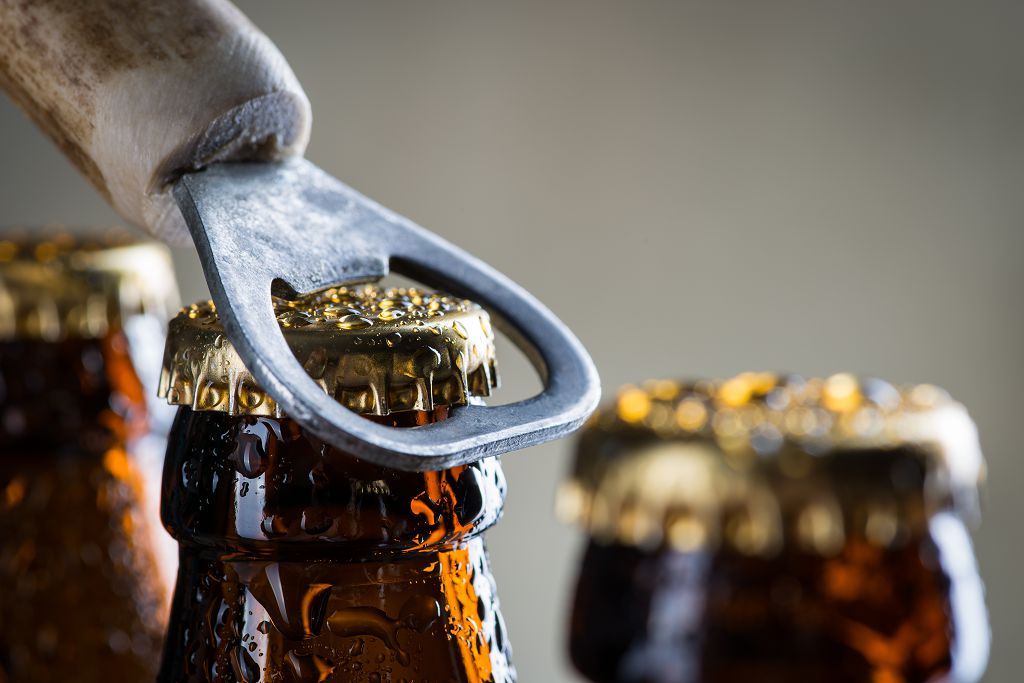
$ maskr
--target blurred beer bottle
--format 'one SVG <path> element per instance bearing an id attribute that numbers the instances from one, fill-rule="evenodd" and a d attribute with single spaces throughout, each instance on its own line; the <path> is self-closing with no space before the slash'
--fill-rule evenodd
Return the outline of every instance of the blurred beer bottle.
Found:
<path id="1" fill-rule="evenodd" d="M 581 437 L 573 476 L 560 492 L 559 511 L 565 519 L 580 524 L 590 536 L 580 571 L 571 623 L 570 654 L 577 669 L 594 682 L 704 683 L 781 682 L 879 683 L 976 682 L 987 661 L 989 632 L 981 585 L 964 522 L 977 518 L 977 487 L 984 468 L 974 426 L 963 407 L 934 386 L 924 385 L 898 389 L 882 381 L 836 375 L 822 380 L 749 373 L 725 381 L 684 384 L 663 381 L 621 390 L 616 405 L 596 415 Z"/>
<path id="2" fill-rule="evenodd" d="M 180 408 L 172 430 L 164 477 L 163 520 L 181 544 L 180 567 L 160 681 L 337 681 L 376 683 L 383 681 L 506 682 L 516 678 L 481 533 L 499 519 L 505 493 L 504 475 L 495 457 L 441 471 L 414 473 L 375 466 L 322 441 L 285 416 L 242 366 L 211 303 L 187 308 L 171 322 L 160 392 Z M 495 388 L 494 341 L 487 314 L 472 302 L 412 289 L 367 288 L 337 288 L 293 300 L 275 299 L 277 318 L 293 352 L 312 377 L 339 403 L 381 424 L 404 428 L 431 424 Z"/>
<path id="3" fill-rule="evenodd" d="M 173 542 L 159 526 L 157 499 L 158 487 L 163 441 L 151 422 L 146 397 L 154 395 L 155 381 L 147 388 L 138 371 L 158 361 L 166 318 L 178 299 L 169 257 L 164 247 L 149 243 L 134 243 L 113 233 L 79 237 L 54 233 L 40 240 L 41 230 L 30 233 L 36 238 L 0 237 L 0 529 L 0 678 L 16 682 L 110 680 L 147 681 L 155 674 L 166 615 L 168 587 L 161 582 L 161 540 Z"/>

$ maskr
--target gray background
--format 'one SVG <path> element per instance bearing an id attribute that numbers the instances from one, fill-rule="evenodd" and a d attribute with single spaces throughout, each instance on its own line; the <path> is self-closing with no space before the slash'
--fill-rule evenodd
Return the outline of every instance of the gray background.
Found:
<path id="1" fill-rule="evenodd" d="M 1022 5 L 1009 2 L 710 3 L 569 1 L 553 2 L 378 2 L 241 2 L 242 7 L 279 44 L 307 89 L 317 118 L 309 157 L 356 187 L 489 261 L 549 303 L 590 347 L 609 393 L 620 383 L 655 376 L 720 375 L 746 369 L 779 369 L 815 373 L 849 370 L 904 381 L 935 381 L 966 403 L 979 424 L 990 467 L 985 524 L 975 538 L 989 590 L 995 643 L 988 681 L 1011 681 L 1019 676 L 1016 651 L 1024 620 L 1019 522 L 1024 461 L 1020 456 L 1022 258 Z M 522 681 L 573 680 L 563 656 L 564 626 L 579 538 L 551 515 L 554 487 L 566 469 L 571 443 L 556 443 L 506 458 L 510 492 L 504 520 L 490 535 L 490 546 Z M 118 219 L 7 101 L 0 101 L 0 220 L 6 223 L 113 223 Z M 535 384 L 522 360 L 507 353 L 503 367 L 507 396 L 524 395 Z M 193 256 L 179 253 L 179 273 L 187 299 L 205 295 Z"/>

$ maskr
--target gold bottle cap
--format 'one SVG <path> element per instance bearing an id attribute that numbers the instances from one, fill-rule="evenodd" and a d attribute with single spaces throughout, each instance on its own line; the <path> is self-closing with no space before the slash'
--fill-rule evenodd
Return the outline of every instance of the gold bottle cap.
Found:
<path id="1" fill-rule="evenodd" d="M 125 231 L 112 230 L 99 234 L 76 235 L 40 228 L 0 234 L 0 340 L 33 339 L 52 341 L 69 338 L 97 338 L 123 326 L 128 317 L 150 315 L 163 322 L 179 303 L 169 252 L 159 243 L 134 241 Z"/>
<path id="2" fill-rule="evenodd" d="M 741 549 L 764 553 L 778 547 L 786 533 L 788 508 L 800 508 L 791 522 L 818 549 L 832 548 L 853 523 L 861 532 L 881 538 L 907 524 L 924 524 L 931 515 L 947 509 L 974 520 L 978 517 L 978 488 L 985 471 L 976 429 L 964 407 L 932 384 L 897 387 L 883 381 L 840 374 L 818 380 L 764 373 L 745 373 L 730 379 L 689 383 L 654 381 L 621 389 L 615 403 L 597 412 L 582 432 L 572 477 L 561 489 L 557 504 L 564 521 L 584 524 L 595 537 L 641 545 L 669 544 L 684 550 L 724 538 Z M 912 466 L 920 462 L 921 479 L 916 499 L 889 479 L 901 465 L 876 467 L 868 453 L 904 453 Z"/>
<path id="3" fill-rule="evenodd" d="M 292 300 L 274 298 L 275 311 L 286 341 L 312 378 L 342 405 L 360 414 L 385 415 L 393 412 L 417 410 L 431 411 L 437 406 L 463 406 L 473 397 L 487 397 L 498 384 L 493 333 L 487 312 L 471 301 L 413 288 L 382 289 L 371 285 L 355 288 L 333 288 Z M 170 323 L 159 392 L 169 403 L 239 415 L 283 416 L 275 400 L 258 386 L 223 333 L 223 328 L 212 301 L 183 309 Z"/>

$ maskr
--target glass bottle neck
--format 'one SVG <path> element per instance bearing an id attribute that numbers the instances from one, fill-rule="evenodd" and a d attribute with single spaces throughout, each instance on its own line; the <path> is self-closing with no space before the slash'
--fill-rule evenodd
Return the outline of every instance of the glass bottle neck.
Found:
<path id="1" fill-rule="evenodd" d="M 172 429 L 164 475 L 163 520 L 181 545 L 180 567 L 160 681 L 198 680 L 366 681 L 413 680 L 508 683 L 516 679 L 481 534 L 499 518 L 506 489 L 496 458 L 438 472 L 413 473 L 381 468 L 329 446 L 287 418 L 244 417 L 181 408 Z M 446 416 L 443 410 L 435 414 L 406 414 L 389 419 L 394 426 L 421 424 Z"/>
<path id="2" fill-rule="evenodd" d="M 84 440 L 110 435 L 121 442 L 145 432 L 147 425 L 145 391 L 133 365 L 126 336 L 118 331 L 104 337 L 91 339 L 74 338 L 57 341 L 27 340 L 11 340 L 0 342 L 0 380 L 4 388 L 0 395 L 0 442 L 6 446 L 30 445 L 35 449 L 47 446 L 78 445 Z"/>
<path id="3" fill-rule="evenodd" d="M 173 429 L 164 473 L 163 522 L 182 544 L 211 548 L 226 548 L 255 557 L 361 559 L 452 547 L 477 535 L 495 523 L 500 516 L 506 485 L 499 462 L 494 458 L 458 467 L 427 473 L 404 472 L 374 465 L 327 445 L 288 418 L 230 416 L 224 413 L 194 411 L 186 407 L 180 409 Z"/>

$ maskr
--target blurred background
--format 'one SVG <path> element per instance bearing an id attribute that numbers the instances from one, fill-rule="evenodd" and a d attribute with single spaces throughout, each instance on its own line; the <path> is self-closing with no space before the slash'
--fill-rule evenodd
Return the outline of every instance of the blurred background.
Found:
<path id="1" fill-rule="evenodd" d="M 308 157 L 351 185 L 494 264 L 549 304 L 584 340 L 602 372 L 607 396 L 620 384 L 651 377 L 718 376 L 752 368 L 823 374 L 846 369 L 902 382 L 937 382 L 968 406 L 979 425 L 990 471 L 985 521 L 976 538 L 992 616 L 994 647 L 987 681 L 1015 680 L 1019 667 L 1014 649 L 1024 630 L 1024 593 L 1020 586 L 1023 460 L 1020 456 L 1024 272 L 1024 79 L 1023 5 L 1011 2 L 706 3 L 593 1 L 289 3 L 251 0 L 237 2 L 285 53 L 312 100 L 316 122 Z M 504 519 L 488 538 L 521 681 L 575 681 L 564 654 L 565 626 L 580 538 L 552 517 L 553 494 L 568 465 L 572 444 L 564 441 L 506 457 L 510 492 Z M 118 218 L 8 101 L 0 99 L 0 223 L 117 224 Z M 505 396 L 520 397 L 538 385 L 521 357 L 504 353 Z M 194 254 L 177 250 L 178 276 L 187 301 L 207 296 Z"/>

